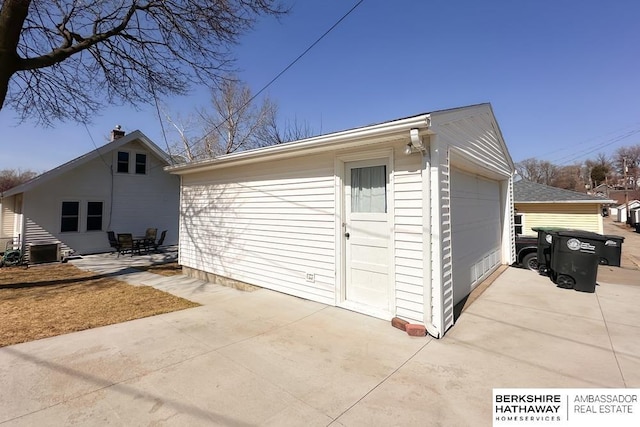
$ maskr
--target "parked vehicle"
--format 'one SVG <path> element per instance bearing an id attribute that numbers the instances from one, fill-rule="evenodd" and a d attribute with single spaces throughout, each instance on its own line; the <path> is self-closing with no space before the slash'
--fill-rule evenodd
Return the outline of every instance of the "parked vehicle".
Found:
<path id="1" fill-rule="evenodd" d="M 515 237 L 516 255 L 516 263 L 525 268 L 538 272 L 538 258 L 537 253 L 538 249 L 537 240 L 537 236 L 527 236 L 519 235 Z"/>

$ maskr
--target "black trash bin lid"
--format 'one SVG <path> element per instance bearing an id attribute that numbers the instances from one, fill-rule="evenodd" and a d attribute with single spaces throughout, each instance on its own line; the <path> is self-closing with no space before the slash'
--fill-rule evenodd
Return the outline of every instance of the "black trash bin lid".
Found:
<path id="1" fill-rule="evenodd" d="M 532 230 L 538 232 L 542 231 L 543 232 L 554 232 L 571 230 L 565 227 L 533 227 Z"/>
<path id="2" fill-rule="evenodd" d="M 623 236 L 613 235 L 604 235 L 605 238 L 612 240 L 619 240 L 623 243 L 625 238 Z"/>
<path id="3" fill-rule="evenodd" d="M 564 231 L 559 231 L 552 233 L 559 236 L 568 237 L 574 237 L 580 239 L 589 239 L 601 241 L 606 241 L 608 238 L 600 234 L 583 230 L 566 230 Z"/>

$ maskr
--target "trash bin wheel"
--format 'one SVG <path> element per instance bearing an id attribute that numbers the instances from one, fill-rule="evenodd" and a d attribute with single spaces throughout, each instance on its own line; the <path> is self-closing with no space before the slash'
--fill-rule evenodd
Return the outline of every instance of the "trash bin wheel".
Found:
<path id="1" fill-rule="evenodd" d="M 570 276 L 566 275 L 559 274 L 556 279 L 556 283 L 558 287 L 570 289 L 575 287 L 575 280 Z"/>
<path id="2" fill-rule="evenodd" d="M 608 259 L 604 258 L 600 258 L 599 260 L 599 264 L 602 265 L 609 265 L 609 263 Z"/>
<path id="3" fill-rule="evenodd" d="M 525 255 L 522 261 L 522 265 L 526 268 L 533 271 L 538 272 L 538 263 L 537 254 L 535 253 L 530 253 L 526 255 Z"/>

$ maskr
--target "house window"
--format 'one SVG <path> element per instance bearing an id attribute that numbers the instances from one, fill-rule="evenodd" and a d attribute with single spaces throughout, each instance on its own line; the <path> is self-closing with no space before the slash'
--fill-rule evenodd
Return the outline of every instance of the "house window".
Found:
<path id="1" fill-rule="evenodd" d="M 119 151 L 117 154 L 117 172 L 120 173 L 129 173 L 129 153 L 127 152 Z"/>
<path id="2" fill-rule="evenodd" d="M 135 173 L 138 174 L 146 174 L 146 162 L 147 158 L 146 154 L 143 154 L 137 153 L 135 159 Z"/>
<path id="3" fill-rule="evenodd" d="M 515 214 L 514 217 L 514 222 L 515 234 L 518 235 L 522 235 L 524 230 L 524 218 L 523 214 Z"/>
<path id="4" fill-rule="evenodd" d="M 87 216 L 86 231 L 102 231 L 103 207 L 103 202 L 87 202 Z"/>
<path id="5" fill-rule="evenodd" d="M 79 229 L 79 202 L 73 201 L 69 201 L 65 202 L 62 202 L 61 225 L 61 232 L 77 232 Z"/>

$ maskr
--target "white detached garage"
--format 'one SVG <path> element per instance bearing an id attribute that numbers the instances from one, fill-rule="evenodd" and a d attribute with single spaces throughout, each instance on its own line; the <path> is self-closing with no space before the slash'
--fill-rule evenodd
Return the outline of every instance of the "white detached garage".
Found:
<path id="1" fill-rule="evenodd" d="M 513 164 L 489 103 L 474 106 L 438 111 L 294 142 L 222 156 L 215 159 L 166 168 L 181 177 L 180 262 L 188 273 L 202 277 L 222 277 L 387 319 L 396 316 L 425 326 L 430 334 L 440 338 L 454 322 L 454 305 L 463 300 L 477 285 L 501 264 L 510 264 L 514 261 L 512 190 Z"/>

